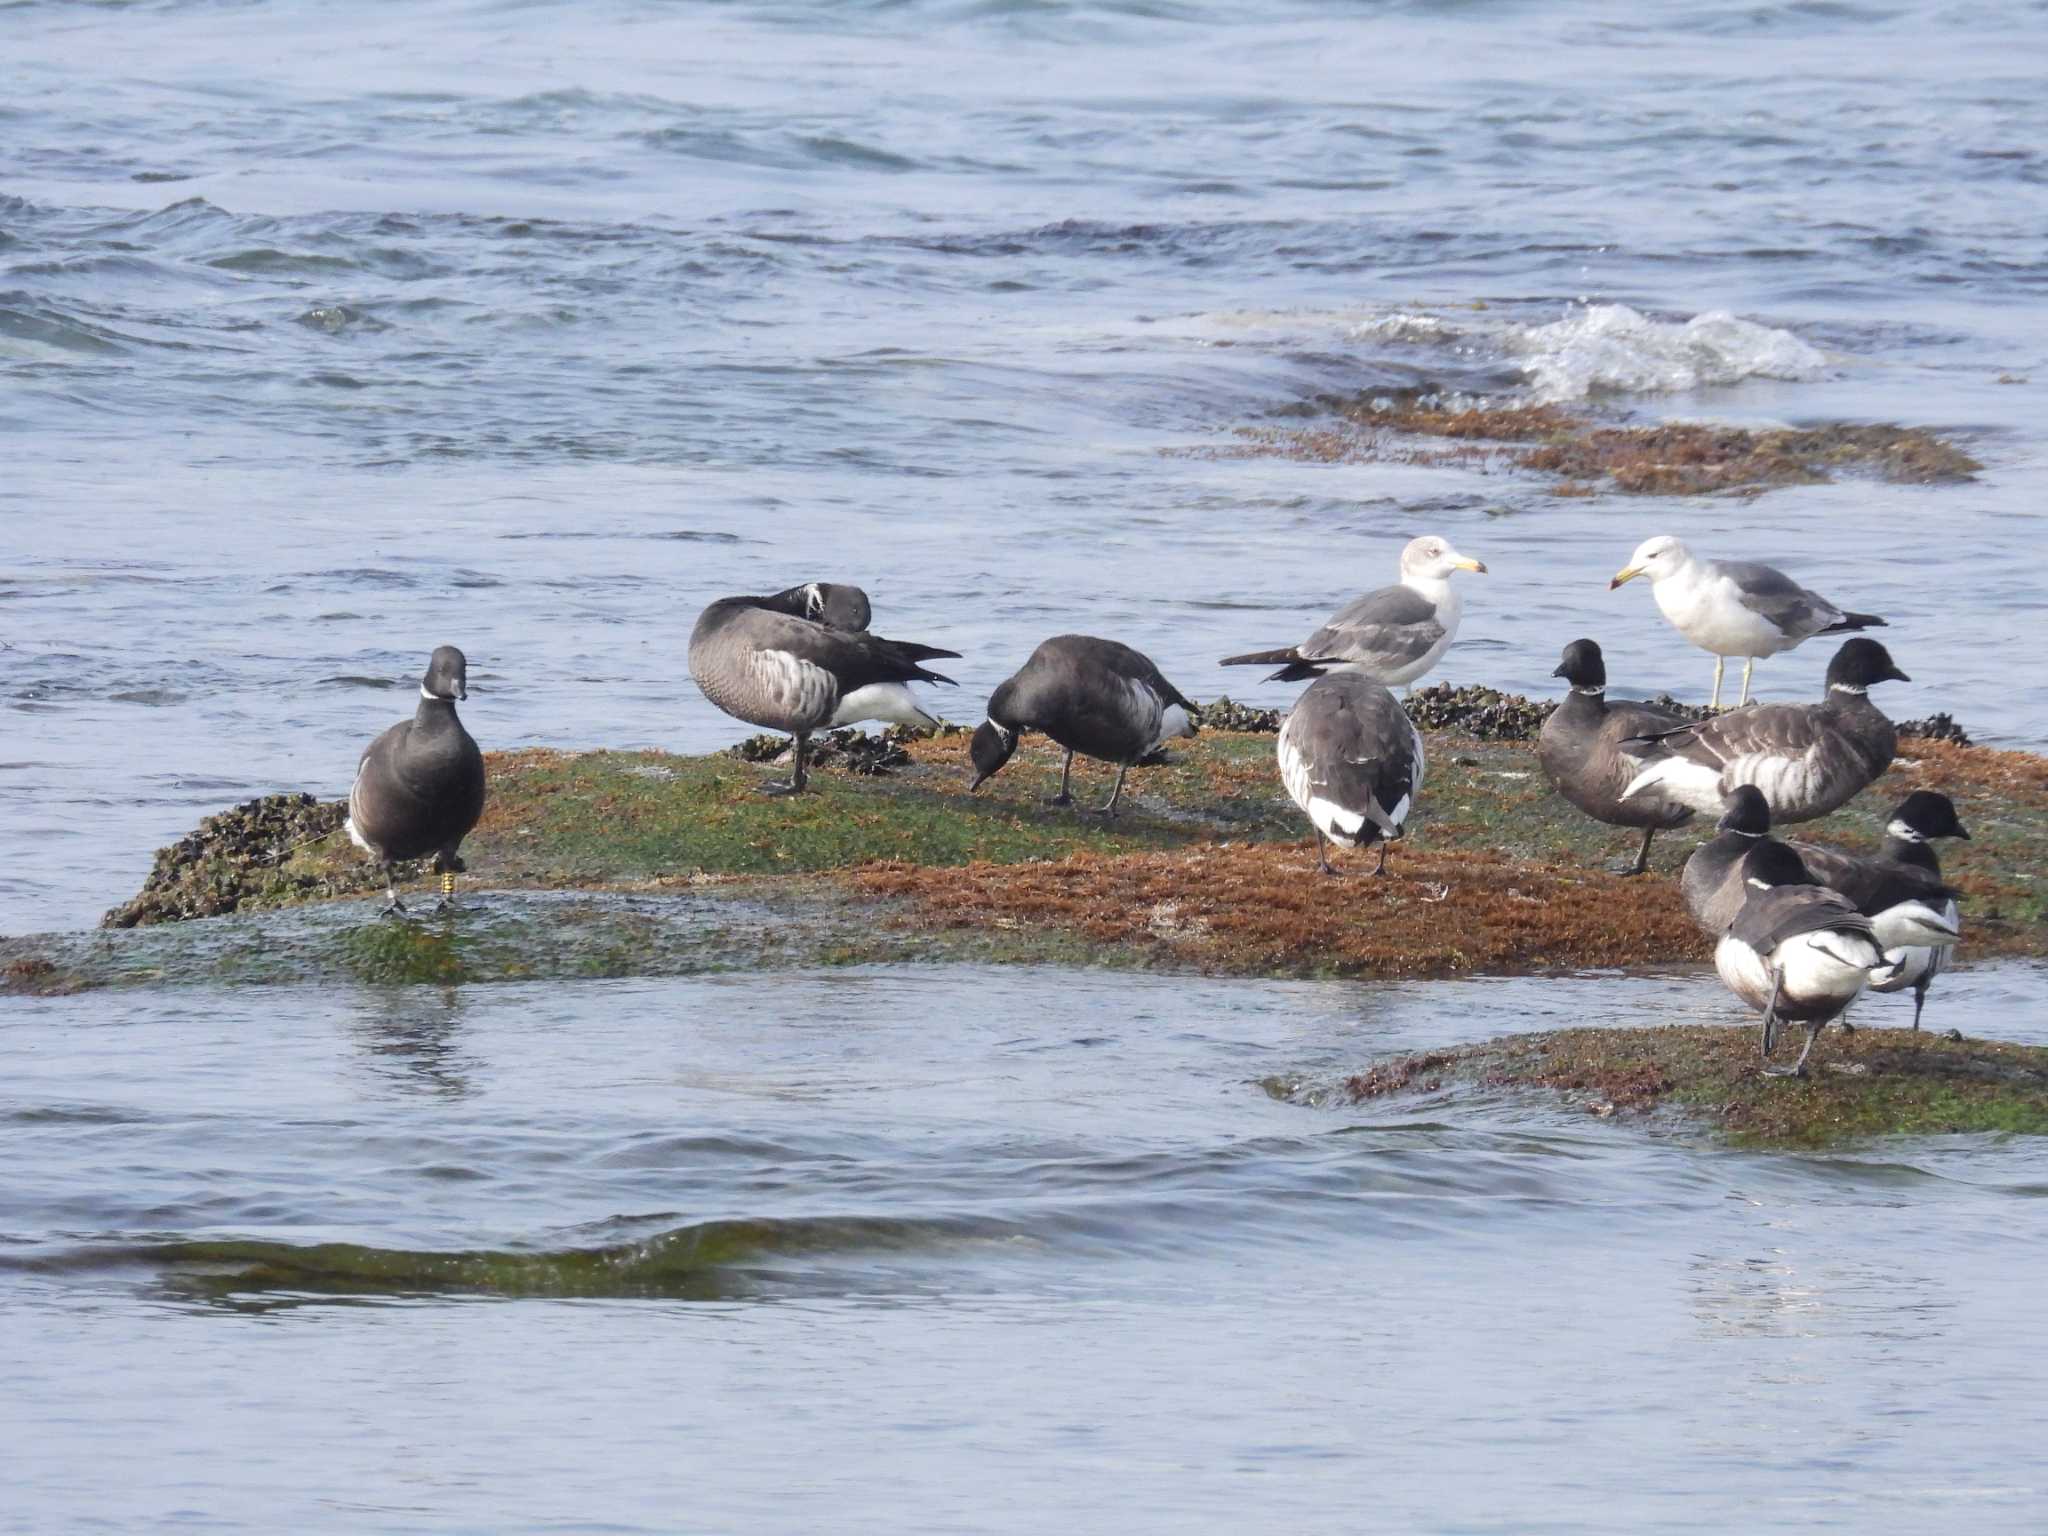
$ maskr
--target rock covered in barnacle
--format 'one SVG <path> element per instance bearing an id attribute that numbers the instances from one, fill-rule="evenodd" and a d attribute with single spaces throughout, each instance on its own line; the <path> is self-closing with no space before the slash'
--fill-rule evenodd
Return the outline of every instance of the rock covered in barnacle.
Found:
<path id="1" fill-rule="evenodd" d="M 145 884 L 131 900 L 105 914 L 101 926 L 123 928 L 229 913 L 253 906 L 269 907 L 318 896 L 339 895 L 374 887 L 378 876 L 366 864 L 333 871 L 289 871 L 285 867 L 299 848 L 340 838 L 347 805 L 341 802 L 321 802 L 308 793 L 280 793 L 257 798 L 206 818 L 192 833 L 158 850 Z"/>
<path id="2" fill-rule="evenodd" d="M 1221 696 L 1212 702 L 1199 706 L 1199 725 L 1207 730 L 1257 734 L 1278 732 L 1285 715 L 1286 710 L 1275 708 L 1260 708 L 1239 703 L 1226 696 Z"/>
<path id="3" fill-rule="evenodd" d="M 1973 740 L 1948 712 L 1940 712 L 1921 719 L 1895 722 L 1895 732 L 1899 739 L 1929 739 L 1966 747 L 1974 745 Z"/>
<path id="4" fill-rule="evenodd" d="M 808 768 L 832 767 L 863 776 L 880 776 L 911 762 L 905 743 L 956 733 L 959 727 L 940 726 L 937 730 L 895 725 L 879 733 L 868 733 L 852 726 L 835 729 L 811 739 L 806 758 Z M 776 763 L 790 755 L 792 737 L 762 732 L 725 749 L 726 755 L 751 763 Z"/>

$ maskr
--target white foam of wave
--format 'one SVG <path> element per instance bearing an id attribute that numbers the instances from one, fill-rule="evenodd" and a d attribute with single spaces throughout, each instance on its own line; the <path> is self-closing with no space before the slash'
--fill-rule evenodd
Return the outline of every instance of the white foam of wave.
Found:
<path id="1" fill-rule="evenodd" d="M 1809 380 L 1821 377 L 1827 365 L 1824 354 L 1791 332 L 1747 321 L 1721 310 L 1702 314 L 1682 323 L 1652 319 L 1623 304 L 1588 305 L 1551 324 L 1508 328 L 1502 335 L 1503 346 L 1531 382 L 1533 396 L 1544 403 L 1576 400 L 1603 393 L 1663 393 L 1734 384 L 1749 378 Z"/>

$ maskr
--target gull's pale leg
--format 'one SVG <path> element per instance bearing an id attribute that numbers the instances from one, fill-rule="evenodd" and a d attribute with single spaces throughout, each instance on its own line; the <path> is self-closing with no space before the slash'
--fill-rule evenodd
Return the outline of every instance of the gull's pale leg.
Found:
<path id="1" fill-rule="evenodd" d="M 1717 655 L 1712 696 L 1710 708 L 1718 710 L 1719 706 L 1719 695 L 1722 687 L 1725 658 Z"/>

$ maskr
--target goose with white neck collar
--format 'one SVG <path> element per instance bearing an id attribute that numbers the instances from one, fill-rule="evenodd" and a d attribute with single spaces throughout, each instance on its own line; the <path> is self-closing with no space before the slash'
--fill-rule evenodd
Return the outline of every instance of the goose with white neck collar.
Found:
<path id="1" fill-rule="evenodd" d="M 1609 825 L 1642 829 L 1642 841 L 1633 862 L 1615 871 L 1632 876 L 1646 872 L 1651 841 L 1657 831 L 1675 827 L 1693 818 L 1693 808 L 1654 791 L 1624 800 L 1624 792 L 1641 765 L 1623 754 L 1623 740 L 1686 725 L 1683 715 L 1642 702 L 1609 699 L 1606 694 L 1607 675 L 1600 646 L 1591 639 L 1577 639 L 1566 646 L 1554 675 L 1566 679 L 1570 692 L 1542 724 L 1537 743 L 1539 765 L 1552 785 L 1567 801 L 1591 818 Z"/>
<path id="2" fill-rule="evenodd" d="M 467 698 L 465 655 L 457 647 L 443 645 L 433 653 L 422 681 L 415 716 L 383 731 L 362 754 L 349 795 L 346 829 L 352 841 L 385 866 L 389 915 L 406 911 L 397 893 L 392 865 L 434 854 L 434 869 L 442 878 L 442 907 L 453 905 L 455 876 L 464 868 L 458 847 L 481 817 L 487 784 L 482 754 L 456 714 L 455 701 Z"/>

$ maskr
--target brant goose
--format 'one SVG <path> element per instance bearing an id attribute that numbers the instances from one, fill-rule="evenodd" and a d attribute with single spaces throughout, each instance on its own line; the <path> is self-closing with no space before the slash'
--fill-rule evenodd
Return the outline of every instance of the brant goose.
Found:
<path id="1" fill-rule="evenodd" d="M 1883 680 L 1909 680 L 1878 641 L 1860 637 L 1846 641 L 1828 665 L 1824 700 L 1816 705 L 1762 705 L 1740 709 L 1670 731 L 1652 732 L 1629 743 L 1626 750 L 1644 764 L 1623 793 L 1626 800 L 1651 791 L 1709 814 L 1721 809 L 1725 796 L 1740 784 L 1753 783 L 1764 793 L 1776 822 L 1808 821 L 1838 808 L 1886 770 L 1895 754 L 1896 736 L 1892 722 L 1868 700 L 1868 687 Z"/>
<path id="2" fill-rule="evenodd" d="M 1746 658 L 1739 704 L 1747 702 L 1755 659 L 1788 650 L 1816 634 L 1854 631 L 1887 623 L 1877 616 L 1845 611 L 1770 566 L 1752 562 L 1701 560 L 1675 537 L 1661 536 L 1644 541 L 1610 582 L 1610 591 L 1639 575 L 1649 576 L 1658 606 L 1667 620 L 1695 645 L 1717 655 L 1712 705 L 1718 709 L 1725 660 L 1732 655 Z"/>
<path id="3" fill-rule="evenodd" d="M 866 631 L 871 619 L 871 605 L 867 594 L 860 587 L 840 583 L 812 582 L 789 588 L 758 601 L 760 605 L 795 617 L 811 619 L 832 628 L 849 631 Z"/>
<path id="4" fill-rule="evenodd" d="M 1592 818 L 1608 825 L 1642 828 L 1642 841 L 1633 862 L 1618 872 L 1633 876 L 1645 873 L 1654 832 L 1678 826 L 1693 817 L 1693 808 L 1652 791 L 1626 801 L 1621 797 L 1641 765 L 1622 753 L 1622 740 L 1685 725 L 1683 716 L 1644 702 L 1607 700 L 1604 661 L 1600 646 L 1590 638 L 1571 641 L 1552 675 L 1566 680 L 1570 686 L 1565 699 L 1546 718 L 1538 736 L 1538 760 L 1548 780 L 1567 801 Z"/>
<path id="5" fill-rule="evenodd" d="M 1143 653 L 1111 640 L 1069 634 L 1044 641 L 1021 668 L 993 692 L 985 719 L 971 737 L 972 791 L 1009 761 L 1023 732 L 1038 729 L 1066 750 L 1059 793 L 1047 803 L 1061 806 L 1073 803 L 1068 787 L 1075 753 L 1118 765 L 1116 785 L 1099 813 L 1114 816 L 1129 767 L 1173 737 L 1195 735 L 1194 707 Z"/>
<path id="6" fill-rule="evenodd" d="M 1945 969 L 1961 927 L 1955 891 L 1942 883 L 1939 861 L 1929 843 L 1936 838 L 1970 838 L 1947 795 L 1925 790 L 1910 793 L 1893 812 L 1878 856 L 1860 855 L 1806 842 L 1791 843 L 1817 879 L 1846 896 L 1871 922 L 1892 969 L 1871 982 L 1871 990 L 1888 993 L 1914 988 L 1913 1029 L 1919 1030 L 1926 995 L 1935 977 Z"/>
<path id="7" fill-rule="evenodd" d="M 441 877 L 441 909 L 453 906 L 456 874 L 465 869 L 458 846 L 480 819 L 487 792 L 481 751 L 457 717 L 454 701 L 466 698 L 466 657 L 456 646 L 441 646 L 432 653 L 413 720 L 396 723 L 377 737 L 361 756 L 349 796 L 346 829 L 351 840 L 384 865 L 388 902 L 384 915 L 406 911 L 396 889 L 394 864 L 432 854 Z"/>
<path id="8" fill-rule="evenodd" d="M 1305 690 L 1281 727 L 1276 747 L 1283 786 L 1312 823 L 1317 839 L 1318 869 L 1324 874 L 1337 874 L 1326 859 L 1325 840 L 1347 849 L 1380 843 L 1375 875 L 1385 873 L 1387 841 L 1398 838 L 1425 776 L 1424 741 L 1395 697 L 1382 685 L 1347 669 L 1321 677 Z"/>
<path id="9" fill-rule="evenodd" d="M 1770 805 L 1754 785 L 1741 785 L 1730 794 L 1715 836 L 1700 844 L 1688 858 L 1680 875 L 1680 893 L 1691 917 L 1707 937 L 1719 940 L 1742 907 L 1747 892 L 1742 873 L 1743 859 L 1763 840 L 1767 840 L 1771 829 Z"/>
<path id="10" fill-rule="evenodd" d="M 751 724 L 794 736 L 794 769 L 791 779 L 763 784 L 763 793 L 800 793 L 808 783 L 805 758 L 809 736 L 822 728 L 873 719 L 935 727 L 940 722 L 919 705 L 905 684 L 912 680 L 949 683 L 953 680 L 921 666 L 925 660 L 958 656 L 957 652 L 840 629 L 766 605 L 778 599 L 742 596 L 717 599 L 703 610 L 693 629 L 688 652 L 689 671 L 707 698 L 725 712 Z"/>
<path id="11" fill-rule="evenodd" d="M 1763 1017 L 1762 1054 L 1768 1062 L 1781 1022 L 1805 1023 L 1808 1033 L 1806 1044 L 1791 1068 L 1764 1067 L 1767 1076 L 1805 1076 L 1805 1062 L 1822 1027 L 1839 1016 L 1866 989 L 1874 969 L 1888 965 L 1872 924 L 1845 896 L 1816 884 L 1797 853 L 1785 844 L 1765 838 L 1745 856 L 1741 867 L 1747 898 L 1715 950 L 1715 968 L 1728 988 Z"/>
<path id="12" fill-rule="evenodd" d="M 1282 664 L 1266 681 L 1297 681 L 1347 669 L 1384 685 L 1406 684 L 1430 669 L 1455 637 L 1461 610 L 1460 599 L 1448 581 L 1454 570 L 1487 571 L 1482 562 L 1462 556 L 1442 537 L 1424 535 L 1407 543 L 1400 557 L 1400 583 L 1369 592 L 1339 612 L 1299 646 L 1226 657 L 1221 665 Z"/>

